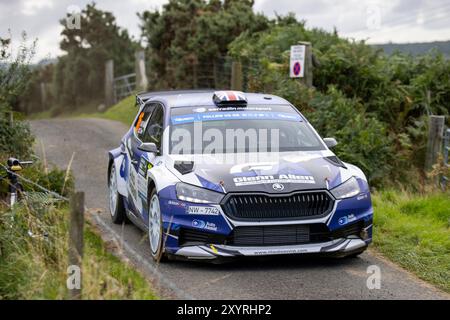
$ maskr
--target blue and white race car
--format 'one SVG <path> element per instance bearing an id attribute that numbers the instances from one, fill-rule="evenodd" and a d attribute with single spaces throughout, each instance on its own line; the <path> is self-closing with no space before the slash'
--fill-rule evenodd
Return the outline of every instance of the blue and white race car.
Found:
<path id="1" fill-rule="evenodd" d="M 119 225 L 130 220 L 148 234 L 152 257 L 158 261 L 165 257 L 181 257 L 189 259 L 220 261 L 223 257 L 292 255 L 309 253 L 342 256 L 355 256 L 363 252 L 372 241 L 372 223 L 373 211 L 368 183 L 364 173 L 355 166 L 341 161 L 330 149 L 338 143 L 332 138 L 322 139 L 303 115 L 287 101 L 277 96 L 229 91 L 172 91 L 138 94 L 136 101 L 139 111 L 128 133 L 123 137 L 120 147 L 109 152 L 108 180 L 110 210 L 113 222 Z"/>

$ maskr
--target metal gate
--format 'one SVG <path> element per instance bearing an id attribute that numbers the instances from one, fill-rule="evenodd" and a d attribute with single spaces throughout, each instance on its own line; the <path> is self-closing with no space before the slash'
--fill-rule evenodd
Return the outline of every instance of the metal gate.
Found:
<path id="1" fill-rule="evenodd" d="M 121 100 L 133 94 L 133 93 L 136 89 L 136 73 L 131 73 L 133 74 L 129 74 L 122 76 L 114 78 L 114 102 L 116 103 Z"/>

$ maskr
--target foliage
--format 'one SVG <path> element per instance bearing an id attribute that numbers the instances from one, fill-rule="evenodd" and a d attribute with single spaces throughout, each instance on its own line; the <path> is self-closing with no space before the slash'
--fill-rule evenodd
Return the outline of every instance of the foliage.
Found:
<path id="1" fill-rule="evenodd" d="M 199 86 L 200 79 L 207 77 L 212 83 L 202 82 L 213 86 L 218 79 L 224 77 L 223 70 L 219 70 L 224 62 L 221 58 L 227 54 L 229 44 L 243 32 L 255 32 L 267 29 L 269 20 L 263 16 L 253 12 L 254 0 L 227 0 L 223 1 L 215 0 L 208 1 L 204 0 L 170 0 L 163 8 L 162 12 L 158 11 L 146 11 L 139 15 L 141 22 L 142 35 L 148 44 L 149 67 L 152 72 L 154 87 L 175 88 L 189 88 Z M 221 73 L 214 78 L 214 73 Z"/>
<path id="2" fill-rule="evenodd" d="M 421 278 L 434 284 L 450 293 L 450 193 L 437 192 L 427 195 L 419 195 L 391 190 L 378 193 L 373 196 L 374 209 L 376 213 L 374 217 L 374 245 L 382 254 L 403 267 L 413 272 Z"/>
<path id="3" fill-rule="evenodd" d="M 8 118 L 2 116 L 0 119 L 0 155 L 1 153 L 0 161 L 5 160 L 1 158 L 7 158 L 12 156 L 20 159 L 29 157 L 32 153 L 32 146 L 34 141 L 34 137 L 31 134 L 28 124 L 24 122 L 20 121 L 15 121 L 13 125 L 11 126 Z"/>
<path id="4" fill-rule="evenodd" d="M 50 199 L 46 199 L 46 205 L 42 205 L 42 200 L 35 202 L 29 201 L 14 207 L 11 211 L 0 207 L 0 299 L 65 299 L 69 297 L 66 285 L 67 275 L 68 209 L 64 206 L 57 205 Z M 101 239 L 94 231 L 93 227 L 88 224 L 85 229 L 82 277 L 83 299 L 153 299 L 157 298 L 145 279 L 135 270 L 107 252 Z"/>
<path id="5" fill-rule="evenodd" d="M 16 121 L 11 125 L 8 113 L 13 109 L 17 109 L 19 104 L 19 99 L 23 91 L 27 86 L 30 76 L 29 62 L 34 53 L 34 43 L 30 48 L 25 45 L 26 37 L 25 32 L 22 36 L 22 42 L 16 55 L 13 55 L 11 48 L 11 38 L 7 39 L 0 38 L 0 156 L 0 161 L 9 156 L 22 157 L 27 157 L 31 154 L 31 150 L 33 141 L 28 125 L 21 121 Z"/>
<path id="6" fill-rule="evenodd" d="M 229 51 L 232 56 L 242 62 L 246 71 L 246 86 L 248 91 L 273 93 L 284 97 L 298 107 L 318 130 L 322 136 L 335 136 L 342 142 L 336 149 L 336 153 L 346 161 L 354 163 L 363 169 L 373 185 L 383 185 L 400 182 L 418 190 L 425 176 L 422 171 L 426 144 L 427 116 L 431 114 L 449 115 L 450 111 L 450 61 L 435 52 L 425 56 L 415 57 L 398 53 L 391 56 L 387 56 L 362 42 L 355 42 L 340 38 L 336 32 L 330 33 L 316 29 L 306 29 L 303 21 L 298 21 L 292 16 L 277 18 L 270 29 L 255 33 L 242 33 L 229 47 Z M 308 89 L 297 80 L 289 79 L 289 52 L 290 46 L 301 41 L 308 41 L 312 43 L 315 66 L 314 71 L 314 88 Z"/>
<path id="7" fill-rule="evenodd" d="M 34 52 L 34 45 L 30 48 L 25 46 L 25 35 L 23 35 L 23 41 L 17 54 L 14 58 L 10 51 L 11 41 L 2 39 L 0 42 L 0 64 L 4 65 L 0 70 L 0 106 L 0 161 L 3 165 L 8 157 L 13 157 L 22 160 L 30 160 L 33 156 L 33 146 L 34 138 L 27 123 L 16 118 L 12 124 L 6 113 L 11 111 L 11 107 L 16 106 L 24 90 L 29 84 L 30 77 L 32 72 L 29 67 L 29 62 Z M 27 178 L 55 192 L 67 195 L 73 188 L 73 180 L 71 176 L 63 171 L 57 169 L 47 170 L 41 163 L 37 163 L 26 169 L 22 174 Z M 38 191 L 35 187 L 22 181 L 25 191 Z M 3 180 L 0 184 L 0 189 L 1 193 L 5 193 L 7 189 L 7 182 Z M 0 177 L 5 176 L 5 171 L 0 168 Z M 14 113 L 15 118 L 20 114 Z"/>
<path id="8" fill-rule="evenodd" d="M 64 26 L 62 33 L 63 38 L 59 46 L 68 54 L 59 58 L 53 74 L 54 93 L 56 97 L 56 103 L 59 108 L 67 110 L 93 100 L 104 97 L 104 65 L 107 60 L 113 59 L 115 74 L 120 75 L 134 71 L 134 54 L 139 45 L 129 36 L 127 31 L 117 26 L 115 18 L 112 13 L 100 10 L 93 3 L 88 5 L 81 11 L 81 28 L 68 28 L 65 18 L 59 22 Z"/>
<path id="9" fill-rule="evenodd" d="M 30 74 L 29 63 L 34 54 L 35 42 L 29 47 L 26 46 L 26 33 L 22 33 L 22 41 L 15 56 L 13 53 L 11 48 L 12 38 L 0 38 L 0 112 L 4 112 L 13 108 L 17 109 L 19 102 L 19 98 L 27 84 Z"/>
<path id="10" fill-rule="evenodd" d="M 118 121 L 124 123 L 128 128 L 134 120 L 137 114 L 136 99 L 133 95 L 120 101 L 115 105 L 111 107 L 103 113 L 88 114 L 92 117 L 98 117 Z"/>

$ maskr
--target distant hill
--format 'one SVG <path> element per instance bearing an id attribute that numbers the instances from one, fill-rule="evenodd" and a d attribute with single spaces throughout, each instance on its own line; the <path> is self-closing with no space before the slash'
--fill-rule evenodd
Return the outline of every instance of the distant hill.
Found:
<path id="1" fill-rule="evenodd" d="M 438 42 L 420 43 L 416 43 L 394 44 L 396 43 L 378 44 L 372 46 L 374 47 L 383 49 L 386 54 L 390 55 L 397 51 L 404 53 L 409 53 L 415 56 L 425 54 L 429 52 L 430 50 L 434 49 L 442 53 L 446 56 L 450 58 L 450 41 L 436 41 Z"/>

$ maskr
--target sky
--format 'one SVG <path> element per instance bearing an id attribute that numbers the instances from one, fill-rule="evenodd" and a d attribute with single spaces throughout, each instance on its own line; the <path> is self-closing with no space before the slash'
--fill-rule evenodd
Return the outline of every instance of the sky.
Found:
<path id="1" fill-rule="evenodd" d="M 376 44 L 391 42 L 398 43 L 441 41 L 450 40 L 450 0 L 370 0 L 366 1 L 358 0 L 255 0 L 254 10 L 271 17 L 280 14 L 295 13 L 298 19 L 306 19 L 308 27 L 317 27 L 330 31 L 336 28 L 341 36 L 358 40 L 365 40 L 369 43 Z M 65 16 L 66 12 L 82 8 L 92 0 L 0 0 L 0 37 L 11 35 L 16 46 L 20 41 L 22 32 L 25 31 L 30 42 L 34 39 L 38 40 L 36 49 L 35 62 L 45 58 L 53 58 L 64 53 L 59 49 L 60 33 L 62 28 L 58 21 Z M 135 13 L 147 10 L 160 10 L 162 5 L 168 0 L 96 0 L 97 8 L 113 12 L 117 20 L 118 25 L 129 30 L 130 34 L 138 40 L 140 36 L 139 21 Z"/>

